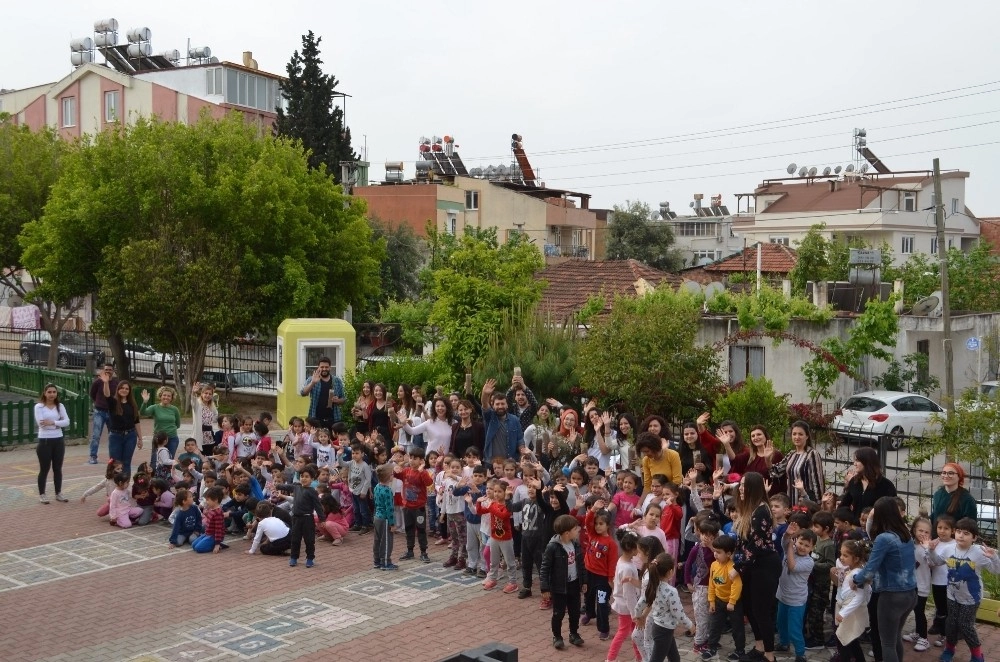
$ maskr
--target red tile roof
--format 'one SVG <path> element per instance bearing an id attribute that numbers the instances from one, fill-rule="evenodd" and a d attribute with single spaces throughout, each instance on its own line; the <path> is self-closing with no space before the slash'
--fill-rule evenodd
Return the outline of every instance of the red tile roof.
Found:
<path id="1" fill-rule="evenodd" d="M 776 181 L 759 186 L 754 192 L 758 195 L 782 195 L 766 208 L 757 210 L 757 216 L 775 213 L 793 213 L 854 210 L 864 208 L 879 197 L 881 191 L 864 186 L 876 186 L 880 188 L 891 188 L 903 185 L 903 189 L 911 189 L 913 184 L 923 184 L 930 185 L 931 178 L 929 174 L 869 177 L 864 179 L 837 180 L 835 190 L 830 190 L 830 180 L 802 181 Z M 966 177 L 969 173 L 961 172 L 943 173 L 943 178 Z M 890 205 L 887 201 L 886 206 L 896 206 L 896 193 L 890 193 L 892 200 Z M 759 220 L 767 220 L 765 216 Z"/>
<path id="2" fill-rule="evenodd" d="M 676 289 L 684 281 L 679 276 L 652 268 L 634 259 L 597 261 L 570 260 L 557 264 L 550 265 L 536 275 L 536 279 L 548 281 L 539 306 L 541 310 L 562 320 L 582 309 L 593 294 L 605 298 L 605 312 L 610 311 L 614 297 L 620 295 L 633 296 L 637 294 L 636 284 L 641 278 L 655 287 L 665 283 Z"/>
<path id="3" fill-rule="evenodd" d="M 978 218 L 980 225 L 980 239 L 987 242 L 991 245 L 991 254 L 995 256 L 1000 256 L 1000 217 L 989 217 L 987 218 Z"/>
<path id="4" fill-rule="evenodd" d="M 756 271 L 758 245 L 761 249 L 761 272 L 771 274 L 787 274 L 793 269 L 797 262 L 797 254 L 795 250 L 782 244 L 768 243 L 760 243 L 725 259 L 705 266 L 705 272 L 721 276 L 727 273 Z"/>

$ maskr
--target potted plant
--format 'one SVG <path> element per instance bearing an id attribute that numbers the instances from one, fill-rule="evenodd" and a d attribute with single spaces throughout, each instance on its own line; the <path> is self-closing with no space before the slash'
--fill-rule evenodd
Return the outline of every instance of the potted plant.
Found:
<path id="1" fill-rule="evenodd" d="M 977 613 L 977 620 L 990 623 L 995 625 L 1000 623 L 1000 577 L 991 573 L 983 573 L 984 594 Z"/>

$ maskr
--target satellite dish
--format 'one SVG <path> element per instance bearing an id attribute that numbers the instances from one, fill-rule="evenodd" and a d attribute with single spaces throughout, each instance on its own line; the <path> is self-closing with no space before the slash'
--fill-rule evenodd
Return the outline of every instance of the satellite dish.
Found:
<path id="1" fill-rule="evenodd" d="M 689 280 L 685 280 L 681 286 L 684 291 L 690 292 L 696 294 L 702 294 L 702 286 L 698 283 L 694 281 Z"/>
<path id="2" fill-rule="evenodd" d="M 694 201 L 689 202 L 689 208 L 694 208 L 695 204 Z"/>
<path id="3" fill-rule="evenodd" d="M 911 315 L 917 316 L 936 317 L 940 317 L 942 313 L 942 295 L 941 291 L 935 291 L 930 295 L 921 299 L 916 302 L 911 310 Z"/>
<path id="4" fill-rule="evenodd" d="M 846 174 L 847 173 L 851 173 L 855 171 L 855 168 L 853 164 L 848 164 L 845 169 Z"/>
<path id="5" fill-rule="evenodd" d="M 834 168 L 834 174 L 840 174 L 842 170 L 842 166 L 839 165 Z"/>
<path id="6" fill-rule="evenodd" d="M 789 175 L 793 175 L 797 169 L 797 165 L 793 162 L 794 163 L 791 163 L 787 166 L 786 171 Z"/>
<path id="7" fill-rule="evenodd" d="M 817 175 L 818 169 L 815 167 L 811 167 L 808 172 L 809 177 L 814 177 Z"/>
<path id="8" fill-rule="evenodd" d="M 711 300 L 715 296 L 725 290 L 725 286 L 719 282 L 712 282 L 704 286 L 703 290 L 705 296 L 707 300 Z"/>
<path id="9" fill-rule="evenodd" d="M 828 166 L 824 168 L 823 173 L 824 176 L 829 176 L 832 172 L 832 168 Z"/>
<path id="10" fill-rule="evenodd" d="M 862 164 L 860 171 L 862 174 L 867 173 L 870 167 L 869 164 L 865 163 L 866 164 Z"/>
<path id="11" fill-rule="evenodd" d="M 808 169 L 805 165 L 799 169 L 798 174 L 799 177 L 805 177 L 808 173 Z"/>

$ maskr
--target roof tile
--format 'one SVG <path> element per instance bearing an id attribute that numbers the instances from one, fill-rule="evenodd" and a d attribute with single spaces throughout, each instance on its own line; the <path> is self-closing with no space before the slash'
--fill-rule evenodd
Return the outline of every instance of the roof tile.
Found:
<path id="1" fill-rule="evenodd" d="M 548 281 L 540 303 L 540 309 L 558 318 L 564 318 L 574 314 L 583 308 L 592 295 L 601 295 L 605 300 L 605 312 L 610 311 L 612 301 L 616 295 L 633 296 L 637 295 L 636 284 L 641 278 L 655 287 L 665 283 L 676 289 L 684 281 L 679 276 L 655 269 L 635 259 L 597 261 L 571 260 L 548 266 L 536 275 L 536 279 Z"/>
<path id="2" fill-rule="evenodd" d="M 793 249 L 782 244 L 770 243 L 759 243 L 723 260 L 705 266 L 704 269 L 707 273 L 714 274 L 750 271 L 756 271 L 757 265 L 757 251 L 759 246 L 761 250 L 761 273 L 778 274 L 787 274 L 793 269 L 797 262 L 797 252 Z"/>

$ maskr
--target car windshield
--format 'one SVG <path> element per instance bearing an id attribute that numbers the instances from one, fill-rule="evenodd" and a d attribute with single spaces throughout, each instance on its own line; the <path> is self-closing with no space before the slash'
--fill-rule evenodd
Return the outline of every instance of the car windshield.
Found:
<path id="1" fill-rule="evenodd" d="M 233 387 L 249 387 L 266 386 L 268 383 L 265 378 L 258 373 L 254 372 L 235 372 L 229 377 Z"/>
<path id="2" fill-rule="evenodd" d="M 848 410 L 864 412 L 872 412 L 877 411 L 885 406 L 885 403 L 874 398 L 861 396 L 850 397 L 843 407 L 844 410 Z"/>
<path id="3" fill-rule="evenodd" d="M 981 384 L 981 394 L 989 397 L 993 397 L 997 395 L 998 384 Z"/>
<path id="4" fill-rule="evenodd" d="M 80 334 L 72 332 L 63 332 L 60 336 L 60 343 L 71 345 L 80 345 L 82 346 L 87 344 L 85 337 Z"/>

